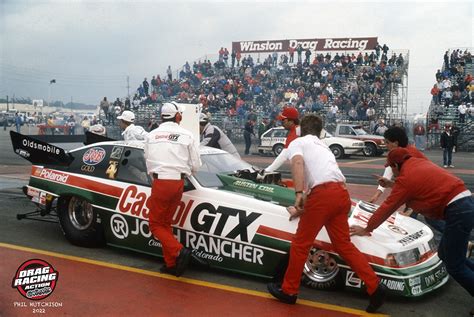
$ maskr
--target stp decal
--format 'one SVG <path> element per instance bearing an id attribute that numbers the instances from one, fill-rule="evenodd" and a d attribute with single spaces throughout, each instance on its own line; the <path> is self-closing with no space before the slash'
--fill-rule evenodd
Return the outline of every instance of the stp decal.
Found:
<path id="1" fill-rule="evenodd" d="M 20 265 L 12 281 L 12 288 L 16 288 L 21 295 L 26 298 L 32 300 L 41 300 L 52 294 L 56 286 L 59 273 L 46 261 L 39 259 L 31 259 Z"/>
<path id="2" fill-rule="evenodd" d="M 103 148 L 99 147 L 93 147 L 85 152 L 82 159 L 85 164 L 90 165 L 96 165 L 98 164 L 105 158 L 106 152 Z"/>

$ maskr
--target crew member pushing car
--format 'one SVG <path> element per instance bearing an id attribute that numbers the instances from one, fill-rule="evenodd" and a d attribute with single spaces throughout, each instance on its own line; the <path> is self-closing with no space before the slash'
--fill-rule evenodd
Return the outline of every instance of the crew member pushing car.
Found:
<path id="1" fill-rule="evenodd" d="M 351 226 L 351 234 L 356 235 L 367 235 L 375 229 L 403 204 L 404 204 L 429 218 L 445 220 L 445 225 L 438 251 L 438 255 L 445 263 L 447 271 L 470 295 L 474 297 L 474 262 L 470 259 L 466 259 L 466 253 L 471 232 L 474 225 L 474 199 L 471 193 L 466 187 L 462 180 L 426 159 L 412 157 L 407 149 L 399 147 L 389 151 L 386 165 L 391 167 L 396 178 L 394 183 L 387 179 L 380 177 L 378 182 L 386 187 L 393 185 L 390 195 L 374 213 L 367 224 L 366 229 L 359 226 Z"/>
<path id="2" fill-rule="evenodd" d="M 119 124 L 120 128 L 124 130 L 122 134 L 125 141 L 144 140 L 147 133 L 141 126 L 137 126 L 134 124 L 135 120 L 135 116 L 133 112 L 127 110 L 122 112 L 123 113 L 116 118 L 120 120 Z"/>
<path id="3" fill-rule="evenodd" d="M 161 242 L 165 264 L 161 269 L 161 272 L 178 276 L 182 275 L 188 264 L 192 253 L 190 249 L 184 247 L 174 236 L 171 224 L 173 215 L 181 201 L 184 184 L 184 178 L 196 172 L 201 165 L 197 144 L 191 132 L 179 126 L 182 116 L 181 108 L 175 102 L 163 104 L 161 111 L 162 124 L 146 136 L 144 150 L 148 173 L 153 177 L 152 190 L 150 200 L 149 226 L 153 236 Z"/>
<path id="4" fill-rule="evenodd" d="M 293 305 L 296 301 L 301 279 L 301 275 L 311 247 L 315 238 L 323 226 L 325 226 L 335 251 L 349 264 L 352 269 L 364 282 L 370 295 L 370 302 L 367 308 L 367 312 L 375 312 L 383 303 L 386 293 L 386 286 L 382 284 L 361 252 L 354 246 L 350 240 L 347 216 L 351 207 L 351 201 L 345 185 L 345 178 L 337 165 L 335 157 L 327 145 L 319 139 L 322 128 L 322 119 L 315 115 L 306 115 L 301 122 L 301 132 L 302 136 L 291 143 L 288 149 L 296 197 L 295 209 L 288 209 L 290 216 L 290 220 L 300 217 L 297 230 L 291 242 L 289 264 L 284 277 L 282 285 L 275 283 L 271 283 L 267 286 L 270 293 L 281 301 Z M 306 190 L 307 195 L 305 198 L 303 190 Z"/>

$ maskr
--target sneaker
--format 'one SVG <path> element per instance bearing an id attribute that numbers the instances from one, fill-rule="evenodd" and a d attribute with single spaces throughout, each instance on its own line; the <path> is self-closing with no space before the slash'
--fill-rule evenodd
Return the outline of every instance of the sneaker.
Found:
<path id="1" fill-rule="evenodd" d="M 178 277 L 182 275 L 186 269 L 189 263 L 191 256 L 192 252 L 190 249 L 183 247 L 180 252 L 176 260 L 176 271 L 175 275 Z"/>
<path id="2" fill-rule="evenodd" d="M 454 168 L 456 166 L 452 165 L 449 165 L 449 168 Z"/>
<path id="3" fill-rule="evenodd" d="M 449 167 L 447 165 L 443 165 L 444 169 L 445 168 Z"/>
<path id="4" fill-rule="evenodd" d="M 375 313 L 383 304 L 385 300 L 387 293 L 387 287 L 384 283 L 380 283 L 375 292 L 371 295 L 370 296 L 369 304 L 366 309 L 366 312 L 371 313 Z"/>
<path id="5" fill-rule="evenodd" d="M 166 267 L 168 266 L 164 265 L 160 268 L 160 272 L 164 274 L 176 275 L 176 266 L 170 267 Z"/>
<path id="6" fill-rule="evenodd" d="M 290 295 L 283 292 L 281 288 L 281 285 L 276 283 L 269 283 L 268 285 L 267 283 L 267 288 L 271 295 L 272 295 L 279 300 L 284 303 L 289 304 L 295 304 L 297 299 L 297 295 Z"/>

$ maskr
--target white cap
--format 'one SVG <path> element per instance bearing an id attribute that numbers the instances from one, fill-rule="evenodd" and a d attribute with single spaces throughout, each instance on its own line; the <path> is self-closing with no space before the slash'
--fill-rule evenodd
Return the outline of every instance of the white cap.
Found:
<path id="1" fill-rule="evenodd" d="M 177 113 L 182 113 L 182 109 L 181 108 L 177 103 L 173 102 L 169 103 L 164 103 L 161 109 L 161 117 L 167 119 L 169 119 L 174 118 Z"/>
<path id="2" fill-rule="evenodd" d="M 135 119 L 135 116 L 133 112 L 126 110 L 127 111 L 123 111 L 121 115 L 116 118 L 127 122 L 131 122 L 133 123 Z"/>

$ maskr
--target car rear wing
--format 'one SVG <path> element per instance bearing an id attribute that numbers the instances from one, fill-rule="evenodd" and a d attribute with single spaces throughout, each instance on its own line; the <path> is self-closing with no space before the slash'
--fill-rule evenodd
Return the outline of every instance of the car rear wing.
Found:
<path id="1" fill-rule="evenodd" d="M 91 131 L 86 131 L 85 133 L 86 139 L 84 143 L 84 145 L 87 145 L 101 142 L 112 141 L 116 141 L 116 140 L 105 136 L 90 132 Z"/>
<path id="2" fill-rule="evenodd" d="M 10 135 L 14 152 L 23 158 L 37 165 L 53 165 L 68 166 L 74 159 L 71 154 L 68 153 L 63 149 L 48 143 L 21 134 L 14 131 L 10 131 Z"/>

